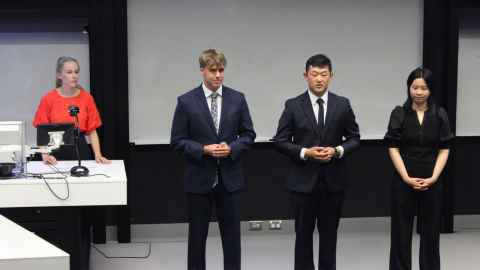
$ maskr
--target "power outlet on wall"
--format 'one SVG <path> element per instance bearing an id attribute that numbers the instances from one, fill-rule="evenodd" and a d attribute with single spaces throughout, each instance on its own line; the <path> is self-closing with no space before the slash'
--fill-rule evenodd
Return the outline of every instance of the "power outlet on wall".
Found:
<path id="1" fill-rule="evenodd" d="M 261 221 L 250 221 L 248 222 L 249 226 L 249 231 L 259 231 L 263 230 L 263 223 L 265 222 Z"/>
<path id="2" fill-rule="evenodd" d="M 282 228 L 282 221 L 280 220 L 270 220 L 269 223 L 269 230 L 281 230 Z"/>

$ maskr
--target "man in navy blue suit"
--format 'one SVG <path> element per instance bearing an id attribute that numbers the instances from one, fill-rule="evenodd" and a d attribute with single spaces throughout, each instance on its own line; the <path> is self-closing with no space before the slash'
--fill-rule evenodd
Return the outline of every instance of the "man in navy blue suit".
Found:
<path id="1" fill-rule="evenodd" d="M 221 234 L 224 259 L 224 270 L 241 270 L 240 211 L 240 192 L 244 187 L 245 183 L 242 170 L 241 155 L 253 143 L 256 136 L 246 100 L 243 94 L 223 85 L 226 58 L 222 53 L 214 49 L 207 49 L 199 57 L 200 70 L 204 80 L 200 86 L 178 97 L 177 105 L 174 115 L 171 134 L 171 144 L 186 160 L 185 168 L 184 185 L 187 196 L 189 231 L 188 240 L 188 270 L 206 270 L 205 249 L 212 209 L 214 204 Z"/>
<path id="2" fill-rule="evenodd" d="M 280 151 L 290 157 L 290 170 L 286 180 L 286 185 L 291 194 L 295 223 L 296 238 L 295 247 L 295 270 L 314 270 L 313 253 L 313 231 L 318 228 L 320 244 L 319 249 L 318 270 L 336 270 L 336 254 L 337 232 L 347 181 L 345 156 L 354 150 L 359 145 L 360 139 L 359 128 L 355 120 L 355 116 L 347 98 L 335 94 L 328 90 L 330 82 L 333 77 L 331 60 L 326 56 L 318 53 L 307 60 L 304 75 L 308 85 L 308 90 L 298 96 L 286 101 L 285 108 L 279 121 L 277 133 L 274 139 L 276 145 Z"/>

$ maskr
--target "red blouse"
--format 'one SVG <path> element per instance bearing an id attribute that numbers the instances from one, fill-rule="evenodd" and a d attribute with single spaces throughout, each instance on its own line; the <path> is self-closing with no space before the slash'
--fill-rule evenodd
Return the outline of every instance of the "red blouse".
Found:
<path id="1" fill-rule="evenodd" d="M 80 91 L 79 95 L 72 97 L 62 97 L 55 88 L 43 96 L 37 109 L 33 122 L 33 126 L 36 127 L 41 124 L 60 123 L 74 123 L 74 118 L 70 116 L 68 108 L 72 105 L 75 105 L 79 107 L 78 119 L 79 121 L 79 127 L 81 132 L 90 133 L 102 125 L 101 119 L 93 97 L 89 93 L 82 89 Z"/>

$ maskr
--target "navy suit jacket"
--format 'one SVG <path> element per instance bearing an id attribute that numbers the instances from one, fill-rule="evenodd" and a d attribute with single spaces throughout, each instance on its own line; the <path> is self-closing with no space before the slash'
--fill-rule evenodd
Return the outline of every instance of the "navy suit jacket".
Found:
<path id="1" fill-rule="evenodd" d="M 307 193 L 312 191 L 316 184 L 320 170 L 324 170 L 327 188 L 332 191 L 340 191 L 344 190 L 347 180 L 345 158 L 352 150 L 359 146 L 360 138 L 358 125 L 355 120 L 355 116 L 347 98 L 328 92 L 327 113 L 322 135 L 318 129 L 308 91 L 296 97 L 288 100 L 285 102 L 285 108 L 279 121 L 277 132 L 274 138 L 275 144 L 278 150 L 290 157 L 291 161 L 290 170 L 286 180 L 286 186 L 288 190 Z M 324 163 L 314 160 L 309 159 L 305 160 L 301 159 L 300 154 L 302 147 L 308 148 L 314 146 L 326 146 L 335 147 L 341 145 L 344 149 L 344 154 L 342 158 L 338 159 L 334 158 L 330 162 Z"/>
<path id="2" fill-rule="evenodd" d="M 253 143 L 256 136 L 246 100 L 243 94 L 226 86 L 222 87 L 222 103 L 218 135 L 215 129 L 213 121 L 202 86 L 200 86 L 179 97 L 174 115 L 171 133 L 171 144 L 175 150 L 184 156 L 186 160 L 184 182 L 186 192 L 203 194 L 211 191 L 215 180 L 217 167 L 220 171 L 223 183 L 227 191 L 232 192 L 242 189 L 245 184 L 241 161 L 241 153 Z M 216 144 L 226 142 L 231 147 L 231 153 L 227 158 L 218 159 L 203 154 L 203 146 L 209 144 Z"/>

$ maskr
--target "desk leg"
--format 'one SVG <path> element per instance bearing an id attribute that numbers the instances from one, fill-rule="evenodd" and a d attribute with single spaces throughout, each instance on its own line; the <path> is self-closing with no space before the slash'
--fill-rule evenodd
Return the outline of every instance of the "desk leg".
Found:
<path id="1" fill-rule="evenodd" d="M 59 208 L 59 226 L 59 231 L 63 238 L 60 245 L 63 250 L 70 254 L 70 270 L 88 270 L 90 263 L 90 227 L 85 216 L 85 209 L 82 207 L 66 207 L 64 208 Z"/>
<path id="2" fill-rule="evenodd" d="M 107 207 L 103 206 L 96 206 L 92 207 L 88 207 L 88 217 L 92 226 L 93 236 L 93 243 L 98 244 L 105 244 L 106 242 L 106 217 Z"/>

